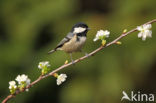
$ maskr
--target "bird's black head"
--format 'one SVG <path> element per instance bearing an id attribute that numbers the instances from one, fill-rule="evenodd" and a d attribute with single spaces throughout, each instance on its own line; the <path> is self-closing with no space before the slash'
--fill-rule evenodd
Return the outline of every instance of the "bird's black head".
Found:
<path id="1" fill-rule="evenodd" d="M 71 32 L 74 33 L 81 35 L 86 35 L 87 31 L 88 33 L 89 27 L 88 28 L 87 24 L 81 22 L 76 24 L 72 27 L 72 28 Z"/>

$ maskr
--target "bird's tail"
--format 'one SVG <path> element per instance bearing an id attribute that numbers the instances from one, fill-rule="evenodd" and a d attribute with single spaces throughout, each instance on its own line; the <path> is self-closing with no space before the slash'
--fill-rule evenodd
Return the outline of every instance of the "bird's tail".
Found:
<path id="1" fill-rule="evenodd" d="M 47 53 L 50 54 L 56 51 L 56 49 L 54 49 L 50 51 Z"/>

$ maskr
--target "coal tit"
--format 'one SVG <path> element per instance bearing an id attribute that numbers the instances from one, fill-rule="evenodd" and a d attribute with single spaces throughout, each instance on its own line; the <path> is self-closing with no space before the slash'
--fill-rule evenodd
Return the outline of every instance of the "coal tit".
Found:
<path id="1" fill-rule="evenodd" d="M 84 23 L 78 23 L 76 24 L 72 27 L 71 32 L 68 33 L 65 38 L 62 39 L 54 49 L 48 52 L 50 54 L 58 50 L 62 50 L 65 51 L 65 52 L 70 54 L 72 62 L 73 62 L 72 55 L 73 52 L 80 52 L 82 48 L 86 41 L 87 33 L 89 29 L 89 27 Z"/>

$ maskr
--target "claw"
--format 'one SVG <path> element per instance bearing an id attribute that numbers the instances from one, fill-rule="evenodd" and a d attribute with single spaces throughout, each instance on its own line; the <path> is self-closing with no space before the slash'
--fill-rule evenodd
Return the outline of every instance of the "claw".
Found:
<path id="1" fill-rule="evenodd" d="M 85 53 L 85 56 L 89 56 L 89 54 L 87 53 Z"/>
<path id="2" fill-rule="evenodd" d="M 72 59 L 72 64 L 75 65 L 75 63 Z"/>
<path id="3" fill-rule="evenodd" d="M 89 54 L 88 53 L 81 50 L 81 52 L 85 53 L 85 56 L 89 56 Z"/>

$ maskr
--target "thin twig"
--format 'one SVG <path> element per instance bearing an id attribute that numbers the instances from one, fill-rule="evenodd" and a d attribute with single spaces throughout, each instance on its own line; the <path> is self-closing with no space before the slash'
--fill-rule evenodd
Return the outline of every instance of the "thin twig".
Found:
<path id="1" fill-rule="evenodd" d="M 5 103 L 9 100 L 14 97 L 18 94 L 25 91 L 25 89 L 31 88 L 31 87 L 43 79 L 53 75 L 55 73 L 73 64 L 71 61 L 70 63 L 66 64 L 63 65 L 54 70 L 46 75 L 40 76 L 34 81 L 29 85 L 22 91 L 17 90 L 15 94 L 11 94 L 6 97 L 2 102 L 3 103 Z M 116 42 L 117 42 L 121 39 L 129 34 L 133 33 L 134 32 L 138 30 L 135 28 L 125 33 L 123 33 L 117 38 L 111 42 L 110 42 L 104 46 L 101 46 L 87 55 L 75 60 L 74 63 L 74 64 L 79 62 L 91 56 L 96 54 L 96 53 L 100 51 L 104 48 L 105 48 L 114 44 L 116 44 Z M 154 19 L 150 21 L 144 24 L 150 24 L 156 22 L 156 19 Z"/>

